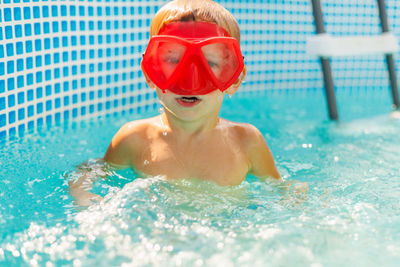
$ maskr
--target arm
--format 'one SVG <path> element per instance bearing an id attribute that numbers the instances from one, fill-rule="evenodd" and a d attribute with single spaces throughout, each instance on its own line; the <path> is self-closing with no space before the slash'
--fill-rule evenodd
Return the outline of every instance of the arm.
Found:
<path id="1" fill-rule="evenodd" d="M 72 174 L 73 178 L 69 182 L 69 193 L 74 199 L 76 204 L 80 206 L 89 206 L 94 203 L 102 200 L 102 197 L 90 192 L 93 187 L 93 183 L 100 178 L 104 178 L 110 175 L 112 170 L 121 169 L 130 167 L 130 159 L 129 150 L 130 141 L 127 134 L 129 127 L 123 126 L 113 138 L 103 159 L 99 159 L 95 161 L 86 162 L 77 167 L 77 171 Z"/>
<path id="2" fill-rule="evenodd" d="M 93 182 L 100 178 L 104 178 L 109 175 L 109 169 L 102 159 L 95 159 L 97 160 L 85 162 L 78 166 L 76 171 L 72 172 L 67 178 L 69 179 L 69 194 L 73 197 L 76 204 L 80 206 L 89 206 L 93 204 L 102 200 L 102 197 L 90 192 L 93 187 Z"/>
<path id="3" fill-rule="evenodd" d="M 284 181 L 276 168 L 274 160 L 271 152 L 262 135 L 258 129 L 251 125 L 249 130 L 250 134 L 249 135 L 251 140 L 248 146 L 248 153 L 250 161 L 250 173 L 258 177 L 262 180 L 265 180 L 270 177 L 270 181 L 274 182 L 284 196 L 283 195 L 283 199 L 288 200 L 293 203 L 297 204 L 302 203 L 308 198 L 307 194 L 308 190 L 308 185 L 309 184 L 294 180 L 288 180 Z"/>
<path id="4" fill-rule="evenodd" d="M 249 125 L 247 130 L 246 147 L 247 152 L 250 163 L 249 173 L 263 180 L 270 179 L 275 182 L 282 182 L 283 180 L 279 172 L 276 167 L 272 154 L 268 146 L 259 130 L 255 126 Z"/>

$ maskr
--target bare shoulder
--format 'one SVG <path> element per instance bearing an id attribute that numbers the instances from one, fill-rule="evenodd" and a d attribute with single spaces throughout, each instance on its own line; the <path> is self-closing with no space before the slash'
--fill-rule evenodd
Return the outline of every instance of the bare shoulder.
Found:
<path id="1" fill-rule="evenodd" d="M 231 132 L 237 136 L 245 146 L 250 145 L 254 145 L 256 141 L 257 142 L 265 142 L 262 134 L 254 125 L 247 123 L 241 123 L 229 121 L 230 120 L 221 119 L 222 124 L 223 123 L 224 127 L 228 128 Z"/>
<path id="2" fill-rule="evenodd" d="M 157 127 L 155 124 L 156 118 L 148 118 L 129 122 L 122 126 L 114 136 L 105 154 L 104 159 L 109 163 L 114 166 L 123 168 L 131 166 L 131 160 L 136 157 L 142 146 L 146 144 L 149 138 L 151 138 L 152 133 L 156 132 Z"/>
<path id="3" fill-rule="evenodd" d="M 154 125 L 155 119 L 156 118 L 149 118 L 147 119 L 137 120 L 129 122 L 123 125 L 115 135 L 113 138 L 112 142 L 133 142 L 136 140 L 141 140 L 142 138 L 146 138 L 146 136 L 157 127 Z"/>

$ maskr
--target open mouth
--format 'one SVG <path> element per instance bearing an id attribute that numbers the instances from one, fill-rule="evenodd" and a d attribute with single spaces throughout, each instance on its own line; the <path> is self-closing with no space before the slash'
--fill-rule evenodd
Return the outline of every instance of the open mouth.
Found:
<path id="1" fill-rule="evenodd" d="M 190 107 L 195 105 L 199 103 L 201 100 L 201 99 L 195 96 L 192 96 L 188 97 L 184 96 L 176 99 L 179 104 L 186 107 Z"/>
<path id="2" fill-rule="evenodd" d="M 200 100 L 199 98 L 195 97 L 181 97 L 180 99 L 184 102 L 189 103 L 193 103 Z"/>

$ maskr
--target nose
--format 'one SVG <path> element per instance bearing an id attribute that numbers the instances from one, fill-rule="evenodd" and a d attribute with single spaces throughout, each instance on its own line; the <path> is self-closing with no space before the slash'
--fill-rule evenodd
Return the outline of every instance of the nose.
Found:
<path id="1" fill-rule="evenodd" d="M 201 80 L 201 67 L 199 66 L 199 62 L 194 61 L 190 63 L 190 64 L 184 71 L 183 75 L 180 77 L 182 77 L 179 82 L 179 86 L 183 89 L 189 91 L 196 91 L 204 87 L 204 82 L 202 78 Z"/>
<path id="2" fill-rule="evenodd" d="M 199 71 L 199 67 L 194 63 L 193 62 L 190 66 L 191 80 L 193 88 L 191 89 L 197 89 L 197 88 L 200 83 Z"/>

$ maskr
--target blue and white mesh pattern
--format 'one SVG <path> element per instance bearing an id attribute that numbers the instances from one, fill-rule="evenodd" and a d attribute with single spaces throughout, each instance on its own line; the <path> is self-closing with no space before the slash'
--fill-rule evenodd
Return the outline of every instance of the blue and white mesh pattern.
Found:
<path id="1" fill-rule="evenodd" d="M 155 92 L 147 88 L 140 68 L 140 60 L 148 39 L 148 31 L 151 20 L 155 13 L 166 1 L 134 0 L 111 0 L 53 1 L 25 0 L 0 0 L 0 136 L 11 135 L 35 128 L 41 125 L 102 115 L 126 112 L 136 113 L 158 107 Z M 306 37 L 315 34 L 310 0 L 254 1 L 223 0 L 219 2 L 234 14 L 240 24 L 242 36 L 241 45 L 248 71 L 245 85 L 241 87 L 242 92 L 283 89 L 288 92 L 292 89 L 322 90 L 323 86 L 321 70 L 317 58 L 305 53 Z M 327 32 L 333 35 L 345 35 L 380 34 L 378 11 L 375 0 L 321 0 Z M 389 85 L 383 55 L 336 58 L 332 59 L 333 74 L 336 88 L 388 89 Z M 400 37 L 400 28 L 395 23 L 399 18 L 400 1 L 387 0 L 388 13 L 391 30 Z"/>
<path id="2" fill-rule="evenodd" d="M 245 86 L 240 89 L 242 91 L 252 91 L 276 89 L 300 89 L 321 88 L 322 84 L 319 62 L 316 58 L 305 54 L 306 37 L 314 34 L 314 30 L 312 12 L 311 6 L 308 0 L 304 0 L 266 1 L 258 1 L 239 2 L 235 1 L 218 1 L 225 7 L 232 12 L 239 22 L 242 38 L 241 45 L 248 70 Z"/>
<path id="3" fill-rule="evenodd" d="M 31 129 L 41 125 L 77 118 L 103 115 L 125 111 L 136 112 L 154 107 L 156 103 L 154 92 L 145 86 L 140 69 L 140 59 L 148 38 L 148 29 L 152 18 L 160 5 L 158 1 L 111 2 L 107 1 L 54 2 L 40 1 L 3 1 L 0 10 L 0 132 L 4 135 Z"/>

